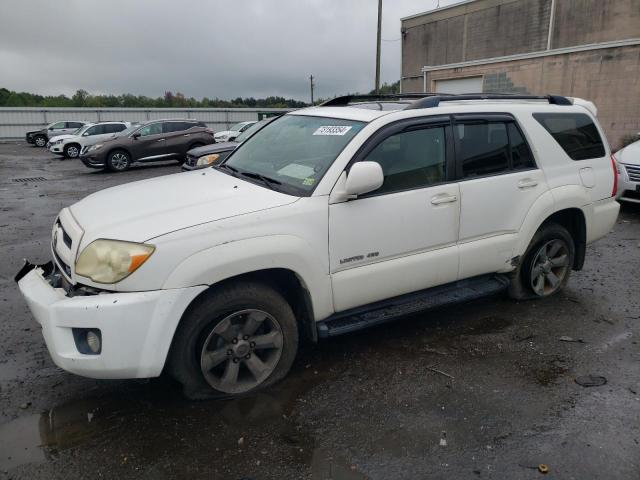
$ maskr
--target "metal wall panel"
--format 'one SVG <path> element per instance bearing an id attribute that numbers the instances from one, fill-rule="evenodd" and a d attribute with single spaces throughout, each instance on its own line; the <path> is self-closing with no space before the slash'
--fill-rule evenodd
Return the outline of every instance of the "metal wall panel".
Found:
<path id="1" fill-rule="evenodd" d="M 94 109 L 90 108 L 61 108 L 15 107 L 0 107 L 0 139 L 24 138 L 27 131 L 38 130 L 55 121 L 68 120 L 81 120 L 94 122 L 101 121 L 120 121 L 145 122 L 149 120 L 171 118 L 187 118 L 196 119 L 204 122 L 214 130 L 219 131 L 227 129 L 235 123 L 242 121 L 258 120 L 258 112 L 286 112 L 292 109 L 257 108 L 256 109 L 242 108 L 181 109 L 107 108 Z"/>

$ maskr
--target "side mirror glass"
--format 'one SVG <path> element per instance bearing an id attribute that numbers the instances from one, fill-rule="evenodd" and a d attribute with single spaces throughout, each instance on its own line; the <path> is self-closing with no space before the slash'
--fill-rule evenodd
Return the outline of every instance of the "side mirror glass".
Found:
<path id="1" fill-rule="evenodd" d="M 384 175 L 381 167 L 377 162 L 369 161 L 363 161 L 353 164 L 348 173 L 345 185 L 345 193 L 351 198 L 355 198 L 360 195 L 373 191 L 381 187 L 384 181 Z"/>

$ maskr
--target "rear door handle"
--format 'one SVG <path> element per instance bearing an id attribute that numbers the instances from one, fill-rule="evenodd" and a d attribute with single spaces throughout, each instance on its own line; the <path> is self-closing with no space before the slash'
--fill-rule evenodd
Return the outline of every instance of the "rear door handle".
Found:
<path id="1" fill-rule="evenodd" d="M 166 139 L 165 138 L 162 138 L 157 140 L 159 142 L 166 141 Z"/>
<path id="2" fill-rule="evenodd" d="M 518 182 L 518 188 L 521 189 L 526 189 L 536 187 L 538 184 L 538 182 L 534 180 L 530 179 L 525 179 Z"/>
<path id="3" fill-rule="evenodd" d="M 452 203 L 457 201 L 457 196 L 455 195 L 439 195 L 432 197 L 431 202 L 432 205 L 439 205 L 448 203 Z"/>
<path id="4" fill-rule="evenodd" d="M 189 134 L 184 134 L 183 137 L 188 137 L 191 135 Z"/>

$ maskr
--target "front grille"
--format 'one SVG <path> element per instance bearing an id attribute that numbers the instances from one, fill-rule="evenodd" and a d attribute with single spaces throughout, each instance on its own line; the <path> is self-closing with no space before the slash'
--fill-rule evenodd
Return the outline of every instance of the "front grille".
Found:
<path id="1" fill-rule="evenodd" d="M 72 240 L 70 236 L 69 236 L 60 222 L 61 221 L 57 221 L 57 225 L 60 229 L 62 232 L 63 237 L 63 241 L 68 248 L 71 249 L 72 245 Z"/>
<path id="2" fill-rule="evenodd" d="M 71 270 L 70 266 L 65 263 L 60 257 L 56 251 L 55 246 L 53 244 L 52 249 L 57 265 L 62 268 L 66 275 L 70 278 L 71 276 Z"/>
<path id="3" fill-rule="evenodd" d="M 637 166 L 625 165 L 625 168 L 629 177 L 630 181 L 640 182 L 640 166 Z"/>

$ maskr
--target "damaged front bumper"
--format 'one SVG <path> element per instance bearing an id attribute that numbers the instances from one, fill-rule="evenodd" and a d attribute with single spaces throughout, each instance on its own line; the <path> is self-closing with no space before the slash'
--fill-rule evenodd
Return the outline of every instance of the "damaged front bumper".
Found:
<path id="1" fill-rule="evenodd" d="M 27 262 L 14 278 L 35 319 L 41 326 L 46 345 L 55 364 L 72 373 L 93 378 L 145 378 L 158 376 L 163 369 L 175 330 L 186 308 L 197 295 L 205 290 L 206 286 L 139 292 L 110 292 L 69 285 L 50 262 L 41 266 Z M 78 332 L 89 330 L 99 332 L 101 339 L 101 350 L 96 354 L 81 353 L 86 350 L 80 343 Z"/>

